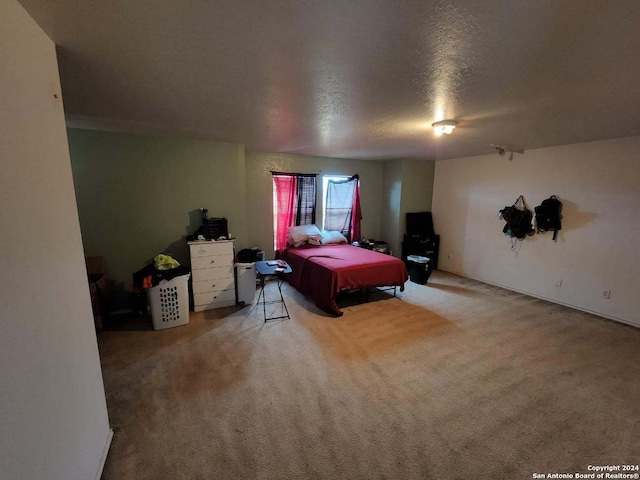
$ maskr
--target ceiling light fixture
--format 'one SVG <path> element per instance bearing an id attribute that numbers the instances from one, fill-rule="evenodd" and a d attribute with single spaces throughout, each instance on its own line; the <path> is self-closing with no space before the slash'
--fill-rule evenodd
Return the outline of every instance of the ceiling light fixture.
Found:
<path id="1" fill-rule="evenodd" d="M 435 135 L 439 136 L 443 134 L 443 133 L 448 135 L 451 134 L 457 125 L 457 122 L 452 120 L 442 120 L 444 121 L 439 121 L 432 124 L 435 132 Z"/>

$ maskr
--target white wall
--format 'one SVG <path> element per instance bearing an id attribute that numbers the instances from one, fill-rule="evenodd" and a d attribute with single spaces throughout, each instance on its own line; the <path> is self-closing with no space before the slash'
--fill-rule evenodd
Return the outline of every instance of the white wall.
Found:
<path id="1" fill-rule="evenodd" d="M 71 173 L 54 45 L 15 0 L 0 0 L 0 9 L 0 170 L 0 264 L 2 268 L 0 279 L 0 477 L 8 479 L 93 479 L 99 473 L 111 432 L 109 427 Z"/>
<path id="2" fill-rule="evenodd" d="M 640 136 L 620 139 L 547 148 L 529 151 L 512 159 L 491 155 L 436 162 L 433 207 L 435 229 L 441 236 L 441 243 L 439 268 L 478 279 L 632 324 L 640 325 L 640 215 L 637 211 L 640 207 Z M 519 194 L 523 194 L 530 210 L 554 193 L 563 203 L 563 226 L 557 243 L 553 243 L 551 234 L 528 236 L 517 254 L 511 251 L 509 239 L 501 232 L 504 222 L 495 217 L 500 209 L 513 203 Z M 610 300 L 601 298 L 602 289 L 612 289 Z M 561 288 L 553 285 L 557 280 L 562 280 Z"/>

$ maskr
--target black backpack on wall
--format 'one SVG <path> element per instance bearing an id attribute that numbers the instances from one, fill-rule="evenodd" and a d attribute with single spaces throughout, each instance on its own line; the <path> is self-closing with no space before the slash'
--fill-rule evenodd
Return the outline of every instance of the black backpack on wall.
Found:
<path id="1" fill-rule="evenodd" d="M 562 209 L 562 204 L 556 196 L 552 195 L 551 197 L 543 201 L 539 206 L 535 207 L 535 220 L 536 228 L 538 233 L 545 233 L 550 230 L 554 230 L 553 240 L 557 241 L 558 232 L 561 228 L 561 221 L 562 217 L 561 213 Z"/>

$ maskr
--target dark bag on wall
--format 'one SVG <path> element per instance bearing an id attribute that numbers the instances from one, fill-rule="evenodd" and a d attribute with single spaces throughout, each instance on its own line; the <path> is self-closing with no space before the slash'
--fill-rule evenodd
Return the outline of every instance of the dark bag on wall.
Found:
<path id="1" fill-rule="evenodd" d="M 561 213 L 562 209 L 562 204 L 556 196 L 552 195 L 551 197 L 543 201 L 539 206 L 535 207 L 536 220 L 535 221 L 538 233 L 545 233 L 550 230 L 554 230 L 553 240 L 557 241 L 558 232 L 561 228 L 561 221 L 562 217 Z"/>
<path id="2" fill-rule="evenodd" d="M 498 217 L 506 221 L 503 231 L 504 234 L 510 237 L 522 240 L 528 235 L 533 235 L 535 231 L 532 225 L 533 219 L 533 213 L 527 208 L 522 195 L 521 194 L 512 206 L 506 206 L 501 210 L 499 212 Z M 521 206 L 517 205 L 521 202 Z"/>

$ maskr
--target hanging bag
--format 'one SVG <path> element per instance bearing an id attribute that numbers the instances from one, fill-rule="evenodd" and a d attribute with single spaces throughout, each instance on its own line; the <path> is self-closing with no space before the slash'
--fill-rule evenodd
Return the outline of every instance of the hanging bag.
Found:
<path id="1" fill-rule="evenodd" d="M 499 212 L 498 217 L 506 222 L 502 232 L 508 236 L 522 241 L 526 236 L 534 235 L 535 231 L 532 225 L 533 219 L 533 213 L 526 206 L 523 195 L 520 195 L 512 206 L 506 206 L 501 210 Z"/>
<path id="2" fill-rule="evenodd" d="M 541 204 L 534 209 L 536 216 L 535 220 L 537 232 L 540 233 L 545 233 L 552 230 L 554 230 L 553 241 L 557 243 L 558 231 L 562 228 L 561 224 L 562 214 L 562 204 L 556 196 L 552 195 L 549 199 L 543 200 Z"/>

